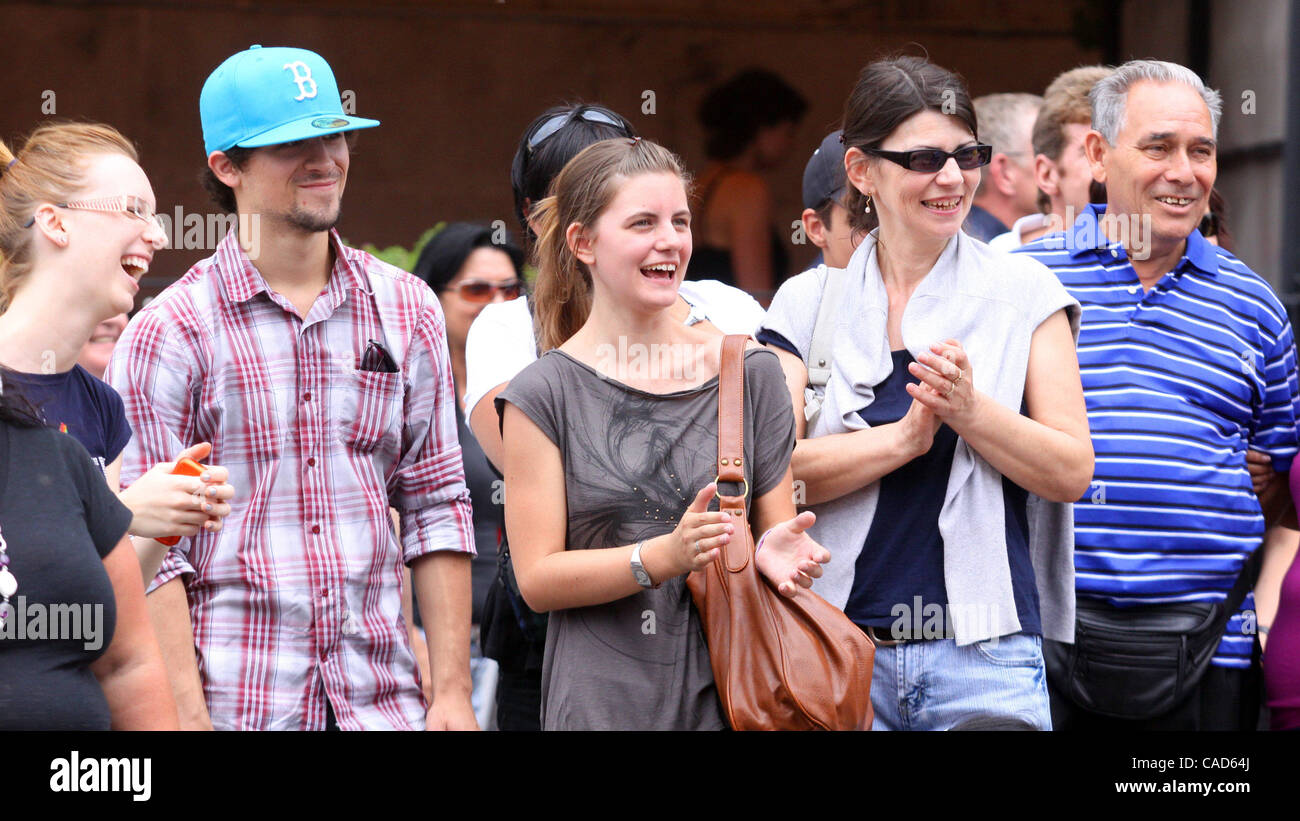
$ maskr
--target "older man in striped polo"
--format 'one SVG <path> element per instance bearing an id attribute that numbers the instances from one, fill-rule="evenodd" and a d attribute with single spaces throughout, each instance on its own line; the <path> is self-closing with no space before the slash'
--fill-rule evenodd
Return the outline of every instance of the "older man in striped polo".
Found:
<path id="1" fill-rule="evenodd" d="M 1050 266 L 1084 308 L 1078 351 L 1096 457 L 1094 483 L 1075 507 L 1078 626 L 1075 645 L 1047 648 L 1054 726 L 1061 729 L 1250 729 L 1259 711 L 1251 655 L 1255 646 L 1250 560 L 1279 514 L 1261 509 L 1245 465 L 1248 448 L 1270 455 L 1276 472 L 1286 475 L 1297 449 L 1297 380 L 1294 342 L 1287 314 L 1269 285 L 1232 254 L 1207 242 L 1197 230 L 1215 181 L 1220 96 L 1184 66 L 1156 61 L 1132 61 L 1097 83 L 1091 94 L 1092 126 L 1084 145 L 1094 178 L 1106 186 L 1109 206 L 1089 205 L 1075 224 L 1019 249 Z"/>

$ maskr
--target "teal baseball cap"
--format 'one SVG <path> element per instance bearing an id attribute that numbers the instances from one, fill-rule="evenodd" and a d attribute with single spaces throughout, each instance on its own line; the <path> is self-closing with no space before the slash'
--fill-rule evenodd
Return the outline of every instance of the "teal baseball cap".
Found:
<path id="1" fill-rule="evenodd" d="M 334 75 L 328 63 L 316 53 L 303 49 L 254 45 L 223 62 L 206 80 L 200 95 L 200 111 L 206 155 L 236 146 L 249 148 L 273 145 L 380 125 L 379 121 L 345 114 Z"/>

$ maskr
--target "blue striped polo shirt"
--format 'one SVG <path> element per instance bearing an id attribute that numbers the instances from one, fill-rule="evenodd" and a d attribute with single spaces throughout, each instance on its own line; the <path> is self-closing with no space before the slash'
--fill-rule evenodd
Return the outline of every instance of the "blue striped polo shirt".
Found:
<path id="1" fill-rule="evenodd" d="M 1287 472 L 1297 451 L 1297 379 L 1294 341 L 1288 316 L 1268 284 L 1239 260 L 1192 231 L 1180 262 L 1145 293 L 1123 247 L 1107 239 L 1097 224 L 1105 205 L 1086 208 L 1068 232 L 1051 234 L 1019 249 L 1050 267 L 1083 308 L 1078 356 L 1096 460 L 1093 483 L 1075 506 L 1077 594 L 1098 598 L 1118 607 L 1165 602 L 1223 600 L 1248 557 L 1261 544 L 1265 523 L 1245 465 L 1247 448 L 1270 454 L 1276 471 Z M 1230 621 L 1213 663 L 1220 666 L 1248 668 L 1254 631 L 1239 611 Z M 1253 596 L 1241 608 L 1253 611 Z"/>

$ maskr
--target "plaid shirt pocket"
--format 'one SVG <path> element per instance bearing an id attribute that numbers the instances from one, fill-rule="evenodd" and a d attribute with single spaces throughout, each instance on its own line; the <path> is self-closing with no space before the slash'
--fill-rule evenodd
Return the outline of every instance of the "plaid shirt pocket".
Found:
<path id="1" fill-rule="evenodd" d="M 355 370 L 351 377 L 341 403 L 339 436 L 341 441 L 357 451 L 372 452 L 382 444 L 384 450 L 399 451 L 401 441 L 401 412 L 404 394 L 404 379 L 402 374 Z"/>

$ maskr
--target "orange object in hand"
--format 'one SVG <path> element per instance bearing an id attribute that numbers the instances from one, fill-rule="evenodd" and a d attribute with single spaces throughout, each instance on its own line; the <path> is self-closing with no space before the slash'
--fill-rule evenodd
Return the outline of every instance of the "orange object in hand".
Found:
<path id="1" fill-rule="evenodd" d="M 200 476 L 207 468 L 189 457 L 185 457 L 178 460 L 172 472 L 173 475 L 181 475 Z M 177 536 L 158 538 L 157 541 L 168 546 L 174 546 L 179 542 L 181 537 Z"/>

